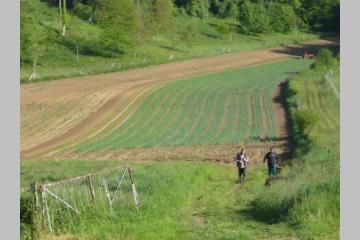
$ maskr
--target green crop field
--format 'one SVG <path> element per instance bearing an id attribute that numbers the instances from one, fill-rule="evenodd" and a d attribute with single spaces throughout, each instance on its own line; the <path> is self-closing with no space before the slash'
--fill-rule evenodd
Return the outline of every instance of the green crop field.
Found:
<path id="1" fill-rule="evenodd" d="M 89 143 L 78 146 L 76 150 L 83 151 L 110 150 L 125 148 L 196 145 L 220 144 L 257 143 L 261 137 L 270 142 L 278 137 L 278 129 L 273 102 L 273 93 L 279 83 L 289 78 L 292 74 L 308 67 L 312 61 L 296 60 L 287 60 L 279 62 L 234 70 L 167 83 L 150 95 L 145 100 L 127 121 L 116 128 L 109 134 Z"/>

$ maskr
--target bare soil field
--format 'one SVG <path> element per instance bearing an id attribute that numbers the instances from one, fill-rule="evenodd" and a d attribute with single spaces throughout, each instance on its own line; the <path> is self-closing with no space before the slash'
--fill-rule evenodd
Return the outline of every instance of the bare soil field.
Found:
<path id="1" fill-rule="evenodd" d="M 310 51 L 336 44 L 336 42 L 328 40 L 318 40 L 302 44 L 278 48 L 228 54 L 212 57 L 176 62 L 155 66 L 115 73 L 40 83 L 21 85 L 21 159 L 30 159 L 43 152 L 55 149 L 68 143 L 83 139 L 85 135 L 109 121 L 109 117 L 125 105 L 129 99 L 135 99 L 143 94 L 148 89 L 156 86 L 167 81 L 176 80 L 192 76 L 201 75 L 241 67 L 271 62 L 292 57 L 299 57 L 305 50 Z M 166 149 L 129 150 L 119 151 L 114 156 L 119 157 L 132 156 L 140 160 L 144 157 L 137 157 L 137 151 L 146 153 L 159 151 L 159 155 L 164 154 L 168 151 L 177 152 L 182 150 L 181 154 L 186 155 L 186 148 Z M 273 97 L 278 110 L 278 122 L 286 128 L 286 121 L 285 112 L 276 99 L 282 91 L 278 90 Z M 69 153 L 57 157 L 59 158 L 66 157 L 71 158 L 86 157 L 80 155 L 76 157 Z M 286 131 L 282 130 L 281 136 L 287 137 Z M 113 158 L 103 153 L 102 158 Z M 190 148 L 189 152 L 195 150 Z M 86 156 L 91 159 L 94 157 Z"/>
<path id="2" fill-rule="evenodd" d="M 139 162 L 150 162 L 152 161 L 157 162 L 182 160 L 187 161 L 201 161 L 225 164 L 234 164 L 233 158 L 240 148 L 245 147 L 249 156 L 251 156 L 250 160 L 251 164 L 260 164 L 264 154 L 268 151 L 270 146 L 275 147 L 275 151 L 280 154 L 280 156 L 283 160 L 288 151 L 287 145 L 285 144 L 267 145 L 269 144 L 245 145 L 237 144 L 239 145 L 218 145 L 170 147 L 162 148 L 158 147 L 154 148 L 145 148 L 127 149 L 112 151 L 82 152 L 80 153 L 76 152 L 56 153 L 49 156 L 45 155 L 36 159 L 68 160 L 66 159 L 77 160 L 81 160 L 85 159 L 90 160 L 117 160 Z"/>

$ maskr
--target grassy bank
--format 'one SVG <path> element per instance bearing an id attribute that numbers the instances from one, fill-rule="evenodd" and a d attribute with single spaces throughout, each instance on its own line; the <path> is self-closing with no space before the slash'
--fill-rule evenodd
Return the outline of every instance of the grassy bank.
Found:
<path id="1" fill-rule="evenodd" d="M 306 33 L 295 30 L 288 34 L 270 33 L 253 36 L 248 36 L 235 33 L 231 35 L 222 33 L 218 30 L 220 25 L 229 20 L 222 20 L 211 18 L 204 20 L 188 17 L 176 17 L 177 34 L 160 33 L 136 44 L 135 54 L 129 53 L 113 57 L 110 50 L 102 45 L 101 28 L 97 25 L 88 23 L 70 12 L 68 16 L 68 35 L 64 37 L 59 37 L 58 9 L 38 0 L 21 1 L 21 21 L 25 23 L 33 18 L 33 27 L 44 34 L 43 50 L 37 60 L 38 64 L 37 71 L 39 77 L 32 82 L 79 76 L 98 74 L 106 72 L 111 72 L 169 62 L 172 55 L 174 61 L 209 56 L 218 55 L 230 52 L 267 48 L 311 40 L 320 37 L 316 34 Z M 28 79 L 32 72 L 32 59 L 31 50 L 23 48 L 21 52 L 21 61 L 20 78 L 22 83 L 29 83 Z M 182 36 L 190 24 L 194 26 L 197 33 L 191 45 L 184 41 Z M 79 49 L 79 58 L 76 54 L 76 41 Z"/>
<path id="2" fill-rule="evenodd" d="M 329 80 L 334 82 L 338 87 L 340 79 L 338 74 L 339 66 L 338 60 L 330 57 L 322 56 L 328 54 L 320 54 L 312 69 L 306 70 L 295 76 L 290 80 L 288 88 L 288 103 L 293 123 L 294 140 L 296 145 L 295 160 L 293 166 L 285 176 L 286 182 L 280 182 L 268 192 L 261 194 L 253 209 L 262 213 L 269 212 L 267 218 L 271 216 L 280 221 L 284 221 L 303 229 L 303 239 L 338 239 L 340 222 L 340 190 L 339 115 L 339 101 L 328 80 L 324 77 L 332 68 L 335 75 Z"/>

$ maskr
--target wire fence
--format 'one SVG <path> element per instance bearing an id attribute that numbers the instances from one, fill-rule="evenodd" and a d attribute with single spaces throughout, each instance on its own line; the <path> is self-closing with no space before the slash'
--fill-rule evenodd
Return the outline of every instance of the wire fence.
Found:
<path id="1" fill-rule="evenodd" d="M 132 205 L 139 209 L 140 203 L 132 173 L 129 164 L 125 166 L 85 175 L 62 181 L 39 185 L 35 183 L 32 184 L 31 191 L 33 194 L 36 212 L 40 213 L 41 225 L 51 233 L 73 232 L 78 225 L 81 224 L 81 217 L 105 213 L 112 214 L 114 210 L 124 208 Z"/>
<path id="2" fill-rule="evenodd" d="M 340 73 L 340 71 L 338 70 L 333 71 L 333 69 L 332 69 L 324 75 L 325 80 L 326 79 L 333 91 L 335 96 L 339 99 L 337 100 L 340 101 L 340 91 L 336 86 L 333 80 L 334 77 L 339 75 Z"/>

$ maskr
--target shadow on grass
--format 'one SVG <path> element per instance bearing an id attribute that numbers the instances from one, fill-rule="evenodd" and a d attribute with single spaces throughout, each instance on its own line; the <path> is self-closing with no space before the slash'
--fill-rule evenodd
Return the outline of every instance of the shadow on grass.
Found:
<path id="1" fill-rule="evenodd" d="M 181 49 L 174 47 L 168 46 L 161 44 L 157 44 L 158 47 L 172 51 L 179 52 L 184 52 L 182 53 L 188 52 Z"/>
<path id="2" fill-rule="evenodd" d="M 282 46 L 284 47 L 280 48 L 270 50 L 275 53 L 287 54 L 288 55 L 299 58 L 303 56 L 305 52 L 316 54 L 321 48 L 328 48 L 336 52 L 339 50 L 339 42 L 337 38 L 324 38 L 324 39 L 332 41 L 326 44 L 318 45 L 307 43 L 297 44 L 297 46 Z"/>
<path id="3" fill-rule="evenodd" d="M 223 40 L 223 36 L 217 35 L 215 34 L 202 32 L 203 35 L 206 36 L 210 38 Z"/>

